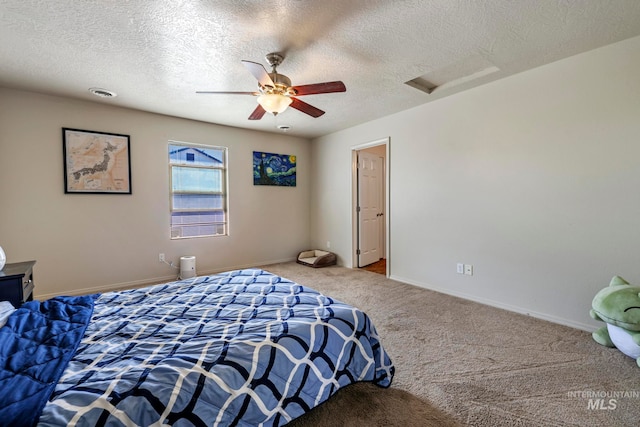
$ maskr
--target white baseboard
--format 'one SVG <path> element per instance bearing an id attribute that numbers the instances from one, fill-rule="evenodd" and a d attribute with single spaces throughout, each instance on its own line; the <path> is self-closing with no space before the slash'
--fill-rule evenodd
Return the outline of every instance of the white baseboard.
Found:
<path id="1" fill-rule="evenodd" d="M 84 288 L 67 291 L 45 294 L 40 294 L 36 293 L 35 295 L 38 300 L 44 300 L 63 295 L 72 296 L 84 295 L 138 288 L 178 280 L 177 273 L 175 275 L 163 276 L 138 280 L 136 281 L 124 282 L 93 287 Z M 278 260 L 273 260 L 264 262 L 238 265 L 222 268 L 198 271 L 197 274 L 201 276 L 215 274 L 222 272 L 248 268 L 253 268 L 259 265 L 261 266 L 287 262 L 295 261 L 295 257 Z"/>
<path id="2" fill-rule="evenodd" d="M 457 292 L 417 282 L 404 278 L 392 275 L 389 278 L 400 282 L 445 294 L 480 303 L 486 305 L 529 316 L 548 321 L 558 324 L 589 332 L 592 332 L 598 328 L 591 325 L 547 314 L 534 311 L 521 307 L 503 303 L 493 300 L 479 297 L 461 292 Z"/>

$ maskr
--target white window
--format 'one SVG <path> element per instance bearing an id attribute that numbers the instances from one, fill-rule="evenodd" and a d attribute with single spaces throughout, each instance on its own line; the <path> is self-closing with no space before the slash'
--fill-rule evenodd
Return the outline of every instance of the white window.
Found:
<path id="1" fill-rule="evenodd" d="M 170 189 L 171 239 L 227 235 L 227 148 L 169 141 Z"/>

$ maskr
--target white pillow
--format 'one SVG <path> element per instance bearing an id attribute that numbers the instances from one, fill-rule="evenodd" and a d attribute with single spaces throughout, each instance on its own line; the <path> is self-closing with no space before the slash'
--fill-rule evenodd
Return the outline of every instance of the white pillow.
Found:
<path id="1" fill-rule="evenodd" d="M 10 302 L 6 301 L 0 301 L 0 327 L 4 326 L 9 316 L 16 310 Z"/>

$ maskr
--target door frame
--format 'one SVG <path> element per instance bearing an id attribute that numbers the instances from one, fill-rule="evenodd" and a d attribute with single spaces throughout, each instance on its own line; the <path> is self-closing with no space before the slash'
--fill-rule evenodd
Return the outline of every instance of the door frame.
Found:
<path id="1" fill-rule="evenodd" d="M 355 145 L 351 147 L 352 164 L 351 190 L 352 206 L 351 222 L 352 234 L 352 267 L 357 269 L 358 263 L 358 258 L 357 254 L 358 244 L 358 215 L 357 211 L 358 199 L 358 171 L 357 169 L 358 161 L 357 157 L 358 151 L 380 145 L 385 145 L 385 160 L 383 169 L 384 173 L 384 198 L 385 214 L 384 218 L 385 230 L 385 246 L 384 251 L 386 259 L 386 277 L 390 277 L 391 268 L 390 233 L 390 137 L 387 137 L 361 144 Z"/>

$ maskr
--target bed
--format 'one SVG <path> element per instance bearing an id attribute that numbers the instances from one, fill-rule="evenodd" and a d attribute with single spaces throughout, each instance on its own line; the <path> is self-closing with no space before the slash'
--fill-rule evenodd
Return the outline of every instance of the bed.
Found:
<path id="1" fill-rule="evenodd" d="M 362 311 L 289 280 L 259 269 L 247 269 L 199 277 L 138 289 L 75 297 L 57 297 L 50 300 L 29 302 L 11 314 L 0 332 L 0 420 L 8 425 L 77 426 L 112 425 L 164 425 L 281 426 L 300 416 L 328 399 L 339 389 L 354 382 L 368 381 L 385 388 L 391 384 L 394 368 L 369 317 Z"/>

